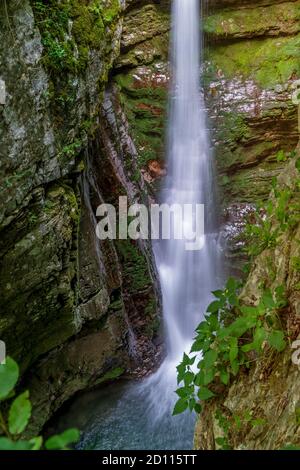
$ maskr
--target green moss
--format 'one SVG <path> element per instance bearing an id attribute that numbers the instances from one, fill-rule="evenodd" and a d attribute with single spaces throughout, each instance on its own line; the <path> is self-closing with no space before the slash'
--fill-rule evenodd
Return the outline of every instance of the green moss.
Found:
<path id="1" fill-rule="evenodd" d="M 118 378 L 125 372 L 124 368 L 118 367 L 114 369 L 104 374 L 105 375 L 98 380 L 97 381 L 97 385 L 113 380 Z"/>
<path id="2" fill-rule="evenodd" d="M 226 10 L 209 16 L 205 19 L 204 26 L 204 31 L 217 37 L 224 38 L 247 36 L 258 36 L 262 34 L 266 34 L 269 30 L 280 31 L 291 34 L 299 31 L 300 5 L 290 2 L 286 4 L 272 5 L 265 7 L 248 8 L 246 13 L 244 9 Z"/>
<path id="3" fill-rule="evenodd" d="M 215 71 L 221 69 L 227 78 L 231 78 L 239 76 L 250 79 L 253 79 L 264 88 L 271 88 L 278 84 L 286 83 L 291 77 L 300 76 L 300 35 L 292 37 L 285 37 L 260 40 L 253 40 L 242 41 L 226 45 L 218 45 L 209 51 L 209 59 L 212 63 Z"/>
<path id="4" fill-rule="evenodd" d="M 132 292 L 136 292 L 144 289 L 149 286 L 150 282 L 148 267 L 147 262 L 144 256 L 138 247 L 133 241 L 129 240 L 117 240 L 116 243 L 117 249 L 120 255 L 120 260 L 123 267 L 124 273 L 124 277 L 127 283 L 129 288 Z"/>
<path id="5" fill-rule="evenodd" d="M 154 159 L 162 159 L 164 154 L 165 117 L 166 113 L 167 95 L 167 91 L 164 87 L 152 86 L 146 82 L 137 87 L 133 79 L 132 73 L 117 75 L 115 79 L 119 87 L 122 105 L 129 123 L 131 134 L 138 151 L 138 162 L 139 168 L 145 167 L 148 161 Z"/>
<path id="6" fill-rule="evenodd" d="M 60 72 L 77 73 L 85 69 L 88 61 L 89 51 L 94 49 L 99 50 L 103 49 L 103 42 L 109 42 L 111 32 L 106 29 L 107 27 L 114 28 L 114 23 L 120 12 L 119 2 L 116 0 L 107 1 L 105 5 L 101 0 L 91 0 L 84 2 L 77 0 L 63 0 L 59 2 L 55 0 L 34 0 L 32 4 L 34 11 L 36 20 L 42 35 L 42 42 L 45 48 L 44 61 L 47 68 L 53 71 Z"/>

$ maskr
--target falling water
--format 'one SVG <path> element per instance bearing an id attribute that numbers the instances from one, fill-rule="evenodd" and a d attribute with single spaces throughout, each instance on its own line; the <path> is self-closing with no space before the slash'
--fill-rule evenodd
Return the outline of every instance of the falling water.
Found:
<path id="1" fill-rule="evenodd" d="M 189 352 L 195 328 L 200 321 L 210 299 L 211 291 L 217 286 L 217 247 L 213 221 L 215 213 L 208 132 L 206 126 L 205 107 L 199 79 L 201 67 L 202 43 L 200 32 L 200 0 L 173 0 L 172 5 L 173 26 L 172 31 L 170 107 L 168 135 L 168 175 L 164 183 L 161 194 L 161 202 L 169 204 L 205 204 L 205 231 L 203 249 L 196 251 L 186 251 L 186 240 L 163 240 L 154 243 L 153 247 L 162 289 L 167 354 L 165 360 L 156 373 L 141 382 L 105 389 L 97 397 L 97 409 L 93 400 L 89 420 L 79 448 L 115 449 L 192 449 L 194 416 L 187 413 L 172 418 L 172 411 L 176 398 L 176 366 L 180 361 L 184 351 Z M 192 220 L 183 220 L 185 224 L 192 226 Z"/>
<path id="2" fill-rule="evenodd" d="M 205 204 L 205 231 L 202 250 L 186 250 L 186 240 L 177 240 L 173 237 L 168 240 L 161 240 L 154 244 L 154 252 L 162 289 L 164 318 L 167 348 L 167 357 L 157 372 L 140 386 L 143 391 L 147 390 L 147 400 L 150 404 L 149 410 L 155 405 L 157 412 L 152 420 L 156 423 L 162 419 L 169 419 L 176 397 L 174 393 L 176 386 L 176 366 L 180 361 L 184 351 L 189 352 L 195 328 L 202 318 L 211 297 L 211 291 L 215 289 L 217 284 L 218 249 L 214 230 L 215 209 L 213 193 L 212 168 L 204 99 L 200 86 L 200 75 L 202 55 L 202 40 L 199 25 L 201 3 L 197 0 L 172 0 L 172 15 L 173 20 L 172 35 L 170 105 L 168 135 L 168 175 L 162 190 L 161 201 L 169 205 L 177 204 L 182 207 L 186 204 Z M 173 422 L 177 429 L 189 427 L 186 417 L 176 417 Z M 191 212 L 188 217 L 184 216 L 184 226 L 193 227 L 195 213 Z"/>
<path id="3" fill-rule="evenodd" d="M 170 204 L 178 204 L 182 207 L 186 204 L 205 204 L 206 232 L 203 249 L 196 251 L 186 251 L 186 240 L 164 240 L 155 248 L 157 265 L 161 281 L 163 295 L 164 317 L 166 325 L 168 356 L 172 358 L 182 352 L 190 341 L 201 311 L 207 303 L 211 291 L 216 284 L 215 273 L 215 256 L 212 249 L 212 237 L 208 234 L 212 230 L 213 198 L 210 152 L 203 95 L 200 91 L 199 79 L 202 51 L 202 40 L 199 31 L 199 0 L 173 0 L 172 66 L 172 82 L 170 94 L 170 111 L 168 137 L 168 174 L 162 196 L 163 202 Z M 193 222 L 185 217 L 184 224 L 192 226 Z"/>

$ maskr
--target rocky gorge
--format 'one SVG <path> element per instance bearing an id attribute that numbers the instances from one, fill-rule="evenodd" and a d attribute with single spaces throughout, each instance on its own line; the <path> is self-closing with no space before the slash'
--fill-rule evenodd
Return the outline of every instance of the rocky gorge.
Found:
<path id="1" fill-rule="evenodd" d="M 21 388 L 29 388 L 33 407 L 29 434 L 41 429 L 59 408 L 76 393 L 123 377 L 141 377 L 155 369 L 163 356 L 161 293 L 150 243 L 125 240 L 99 242 L 95 235 L 95 210 L 102 201 L 117 205 L 119 196 L 126 195 L 129 201 L 148 204 L 156 200 L 160 183 L 168 170 L 165 160 L 165 123 L 168 110 L 170 2 L 166 0 L 47 1 L 39 0 L 12 0 L 1 3 L 0 85 L 2 90 L 0 104 L 1 165 L 0 266 L 0 338 L 6 342 L 8 353 L 20 363 L 22 373 Z M 286 208 L 296 215 L 296 222 L 282 234 L 277 245 L 266 247 L 253 260 L 240 297 L 246 305 L 258 302 L 260 284 L 273 288 L 285 284 L 288 303 L 283 319 L 290 346 L 282 353 L 258 360 L 248 373 L 243 371 L 210 403 L 206 404 L 196 426 L 195 448 L 218 449 L 217 439 L 225 435 L 215 415 L 219 408 L 229 421 L 237 414 L 251 413 L 254 418 L 263 420 L 254 428 L 249 425 L 231 429 L 229 438 L 232 448 L 279 448 L 286 443 L 299 443 L 299 370 L 291 361 L 290 343 L 300 335 L 299 213 L 299 181 L 296 167 L 299 137 L 297 105 L 292 101 L 293 86 L 300 77 L 300 1 L 210 0 L 204 6 L 205 58 L 202 72 L 218 190 L 220 229 L 226 272 L 242 276 L 242 266 L 248 258 L 243 249 L 248 243 L 243 234 L 246 224 L 253 219 L 256 205 L 269 200 L 274 178 L 291 192 L 293 203 Z"/>

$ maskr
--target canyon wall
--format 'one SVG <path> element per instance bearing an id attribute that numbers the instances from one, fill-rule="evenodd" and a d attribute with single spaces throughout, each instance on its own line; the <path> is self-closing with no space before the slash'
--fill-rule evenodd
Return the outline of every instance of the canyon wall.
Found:
<path id="1" fill-rule="evenodd" d="M 282 207 L 287 225 L 282 232 L 272 208 L 265 216 L 270 218 L 271 229 L 279 232 L 275 242 L 269 243 L 252 262 L 249 275 L 241 294 L 241 301 L 248 306 L 258 305 L 263 289 L 270 289 L 273 293 L 278 286 L 284 287 L 287 306 L 277 315 L 285 335 L 287 346 L 283 353 L 273 352 L 265 345 L 262 355 L 253 355 L 250 369 L 243 368 L 227 387 L 214 384 L 217 396 L 204 405 L 196 426 L 195 449 L 219 449 L 225 447 L 235 449 L 280 449 L 292 445 L 299 446 L 299 398 L 300 376 L 299 368 L 292 361 L 292 343 L 299 338 L 300 328 L 299 213 L 299 149 L 297 145 L 299 139 L 297 107 L 292 101 L 293 85 L 300 76 L 300 58 L 299 54 L 300 36 L 300 2 L 268 1 L 264 2 L 234 1 L 215 1 L 213 9 L 205 20 L 205 30 L 209 39 L 206 67 L 208 98 L 210 113 L 223 212 L 223 238 L 226 254 L 227 266 L 237 272 L 237 267 L 242 265 L 241 248 L 249 242 L 242 234 L 246 222 L 254 225 L 256 219 L 251 216 L 254 205 L 262 201 L 271 201 L 270 207 L 275 208 L 277 203 L 272 187 L 287 199 Z"/>
<path id="2" fill-rule="evenodd" d="M 147 31 L 147 20 L 153 15 L 164 20 L 164 10 L 154 2 L 141 2 L 143 15 L 136 19 L 136 3 L 116 0 L 80 2 L 76 0 L 52 1 L 1 2 L 1 102 L 0 106 L 1 166 L 0 318 L 0 338 L 6 342 L 8 354 L 20 363 L 23 377 L 21 387 L 29 387 L 34 409 L 31 431 L 36 431 L 73 393 L 123 375 L 144 375 L 158 364 L 161 348 L 159 331 L 161 314 L 160 293 L 150 244 L 126 240 L 117 242 L 99 241 L 95 234 L 97 205 L 104 202 L 118 204 L 118 197 L 127 195 L 129 202 L 149 202 L 150 194 L 147 184 L 141 176 L 140 150 L 130 135 L 129 118 L 123 105 L 126 93 L 121 94 L 115 71 L 121 71 L 127 52 L 140 42 L 156 40 L 158 35 L 154 24 L 152 31 Z M 137 21 L 144 22 L 144 37 L 132 39 Z M 141 113 L 151 112 L 140 108 Z"/>

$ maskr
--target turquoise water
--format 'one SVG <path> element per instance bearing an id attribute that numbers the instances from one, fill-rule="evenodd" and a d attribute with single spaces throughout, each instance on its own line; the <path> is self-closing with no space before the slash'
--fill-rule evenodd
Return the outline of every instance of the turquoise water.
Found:
<path id="1" fill-rule="evenodd" d="M 143 382 L 122 382 L 105 387 L 101 389 L 86 393 L 76 398 L 69 403 L 57 421 L 49 431 L 61 432 L 69 427 L 78 427 L 81 432 L 81 439 L 76 449 L 103 450 L 189 450 L 193 448 L 193 434 L 195 417 L 188 412 L 182 416 L 171 417 L 171 411 L 160 416 L 159 413 L 161 396 L 157 395 L 157 406 L 152 402 L 150 410 L 147 398 L 147 392 Z"/>

